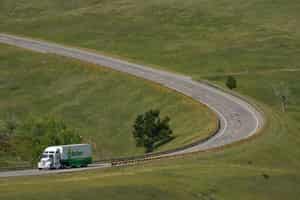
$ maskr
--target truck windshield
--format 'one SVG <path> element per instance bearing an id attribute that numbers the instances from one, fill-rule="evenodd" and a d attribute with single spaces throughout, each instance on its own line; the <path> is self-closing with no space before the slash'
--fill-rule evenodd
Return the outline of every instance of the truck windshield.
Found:
<path id="1" fill-rule="evenodd" d="M 42 154 L 41 158 L 48 158 L 48 154 Z"/>
<path id="2" fill-rule="evenodd" d="M 51 158 L 51 159 L 55 156 L 52 154 L 44 154 L 46 153 L 42 154 L 41 158 Z"/>

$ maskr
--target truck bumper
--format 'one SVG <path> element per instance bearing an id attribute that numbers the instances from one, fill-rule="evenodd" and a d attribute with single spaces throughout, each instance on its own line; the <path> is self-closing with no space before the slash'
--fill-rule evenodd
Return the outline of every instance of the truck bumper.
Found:
<path id="1" fill-rule="evenodd" d="M 50 164 L 46 163 L 45 164 L 41 162 L 39 162 L 38 165 L 38 169 L 50 169 Z"/>

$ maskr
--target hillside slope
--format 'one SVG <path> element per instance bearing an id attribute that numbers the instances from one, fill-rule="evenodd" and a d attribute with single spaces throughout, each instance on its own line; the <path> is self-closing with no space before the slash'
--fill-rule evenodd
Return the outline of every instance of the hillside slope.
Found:
<path id="1" fill-rule="evenodd" d="M 28 1 L 14 0 L 2 0 L 0 4 L 0 29 L 7 32 L 51 40 L 62 43 L 94 49 L 140 62 L 144 62 L 159 67 L 192 75 L 228 72 L 235 72 L 277 68 L 299 67 L 300 28 L 299 13 L 300 6 L 297 0 L 217 0 L 185 0 L 154 0 L 150 1 L 142 0 L 78 0 L 68 1 L 64 0 L 46 1 L 32 0 Z"/>
<path id="2" fill-rule="evenodd" d="M 162 68 L 191 75 L 197 80 L 207 79 L 223 86 L 228 74 L 236 73 L 238 86 L 237 92 L 249 97 L 263 108 L 268 118 L 267 127 L 259 136 L 248 142 L 219 151 L 203 153 L 184 159 L 161 161 L 157 163 L 134 167 L 50 177 L 20 178 L 0 181 L 0 197 L 4 199 L 54 199 L 99 199 L 99 193 L 105 199 L 150 199 L 253 200 L 294 200 L 300 196 L 300 176 L 299 172 L 300 164 L 299 138 L 300 128 L 300 74 L 299 70 L 300 56 L 300 5 L 298 0 L 185 0 L 113 0 L 81 0 L 67 1 L 63 0 L 47 1 L 38 1 L 2 0 L 0 6 L 0 29 L 6 32 L 34 37 L 71 45 L 93 49 Z M 289 91 L 289 100 L 286 112 L 281 112 L 279 99 L 273 91 L 282 82 Z M 39 190 L 32 191 L 35 185 L 40 185 Z"/>
<path id="3" fill-rule="evenodd" d="M 143 154 L 143 149 L 135 147 L 134 139 L 131 134 L 132 125 L 137 115 L 150 109 L 161 109 L 163 116 L 167 115 L 171 117 L 171 124 L 176 138 L 161 148 L 167 149 L 177 147 L 191 142 L 202 137 L 206 137 L 214 131 L 216 117 L 208 108 L 184 96 L 146 81 L 106 69 L 57 56 L 39 54 L 0 44 L 0 119 L 4 120 L 12 116 L 19 121 L 26 119 L 31 116 L 45 116 L 50 115 L 66 121 L 67 125 L 76 129 L 83 137 L 85 141 L 94 144 L 94 159 L 101 159 L 139 154 Z M 0 165 L 6 162 L 6 153 L 1 153 Z M 21 143 L 17 148 L 24 149 Z M 198 119 L 195 124 L 193 119 Z"/>

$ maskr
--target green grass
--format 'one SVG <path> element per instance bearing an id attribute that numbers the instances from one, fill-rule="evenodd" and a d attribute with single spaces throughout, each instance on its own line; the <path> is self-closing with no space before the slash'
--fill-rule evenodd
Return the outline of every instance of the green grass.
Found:
<path id="1" fill-rule="evenodd" d="M 215 129 L 215 116 L 208 108 L 188 98 L 177 93 L 146 81 L 96 66 L 52 55 L 45 55 L 31 52 L 7 46 L 0 45 L 0 120 L 12 116 L 21 121 L 31 116 L 42 116 L 51 115 L 66 121 L 67 125 L 76 129 L 83 136 L 85 141 L 94 144 L 94 159 L 102 159 L 123 156 L 129 156 L 143 153 L 143 148 L 135 148 L 135 142 L 131 132 L 134 120 L 137 115 L 152 108 L 161 109 L 163 117 L 167 115 L 171 117 L 171 126 L 176 137 L 173 141 L 162 146 L 158 150 L 174 148 L 191 142 L 198 138 L 207 137 Z M 0 164 L 4 165 L 7 159 L 5 155 L 1 155 Z M 13 166 L 15 161 L 10 161 Z"/>
<path id="2" fill-rule="evenodd" d="M 150 1 L 132 0 L 112 0 L 66 1 L 41 1 L 33 0 L 27 1 L 3 0 L 0 9 L 1 31 L 23 35 L 91 49 L 169 70 L 190 75 L 196 80 L 207 79 L 223 87 L 227 73 L 242 73 L 236 76 L 238 83 L 238 92 L 249 97 L 264 110 L 268 119 L 268 124 L 259 136 L 245 143 L 216 152 L 200 153 L 188 158 L 156 162 L 151 164 L 120 169 L 100 170 L 93 172 L 41 177 L 3 179 L 0 185 L 0 198 L 7 199 L 79 199 L 180 199 L 221 200 L 267 200 L 298 199 L 300 195 L 300 138 L 300 77 L 300 71 L 286 72 L 277 70 L 293 68 L 299 70 L 300 56 L 300 5 L 298 0 L 248 0 L 154 0 Z M 289 105 L 285 113 L 280 112 L 280 102 L 271 89 L 283 81 L 290 89 Z"/>
<path id="3" fill-rule="evenodd" d="M 220 199 L 229 200 L 266 200 L 297 199 L 300 194 L 300 172 L 299 148 L 300 143 L 299 134 L 300 127 L 299 123 L 299 99 L 300 83 L 296 80 L 300 73 L 276 73 L 255 75 L 238 76 L 239 92 L 248 94 L 260 101 L 259 105 L 263 108 L 269 120 L 266 128 L 259 136 L 243 144 L 224 149 L 220 151 L 195 154 L 186 158 L 180 158 L 173 160 L 164 160 L 137 166 L 60 175 L 36 177 L 0 179 L 0 198 L 7 199 L 54 199 L 80 199 L 84 198 L 91 200 L 100 198 L 105 199 L 197 199 L 204 200 L 211 199 L 216 200 Z M 270 92 L 269 85 L 276 84 L 283 80 L 291 89 L 290 103 L 286 113 L 282 113 L 277 100 Z M 222 77 L 213 79 L 223 85 Z"/>
<path id="4" fill-rule="evenodd" d="M 300 16 L 299 12 L 300 6 L 297 0 L 200 0 L 153 0 L 149 1 L 143 0 L 75 0 L 71 2 L 64 0 L 43 1 L 33 0 L 28 1 L 8 0 L 2 0 L 0 6 L 1 31 L 8 32 L 45 39 L 67 44 L 94 49 L 143 63 L 147 63 L 158 67 L 191 75 L 208 73 L 235 72 L 260 69 L 298 67 L 300 62 L 299 52 L 300 44 Z"/>

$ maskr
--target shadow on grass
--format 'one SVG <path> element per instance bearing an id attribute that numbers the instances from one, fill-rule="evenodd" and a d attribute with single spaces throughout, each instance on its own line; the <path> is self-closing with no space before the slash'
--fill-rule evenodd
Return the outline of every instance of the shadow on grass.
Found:
<path id="1" fill-rule="evenodd" d="M 154 149 L 156 149 L 165 144 L 168 143 L 176 138 L 175 136 L 170 136 L 172 137 L 169 137 L 161 141 L 160 141 L 154 145 Z"/>

